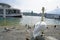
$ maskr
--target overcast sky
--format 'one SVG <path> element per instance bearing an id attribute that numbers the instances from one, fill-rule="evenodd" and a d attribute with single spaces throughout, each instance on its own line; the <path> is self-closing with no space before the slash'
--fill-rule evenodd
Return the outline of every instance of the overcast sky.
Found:
<path id="1" fill-rule="evenodd" d="M 37 12 L 41 12 L 41 8 L 44 7 L 45 7 L 45 11 L 49 11 L 57 8 L 57 5 L 60 9 L 60 0 L 0 0 L 0 3 L 5 3 L 10 4 L 12 7 L 17 8 L 22 10 L 20 11 L 32 11 Z"/>

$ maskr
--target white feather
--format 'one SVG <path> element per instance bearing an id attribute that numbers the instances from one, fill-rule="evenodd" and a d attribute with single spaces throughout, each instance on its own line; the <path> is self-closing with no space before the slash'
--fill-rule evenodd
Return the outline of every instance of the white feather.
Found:
<path id="1" fill-rule="evenodd" d="M 46 27 L 47 27 L 45 22 L 40 22 L 42 23 L 38 22 L 35 26 L 33 33 L 33 37 L 35 38 L 37 36 L 41 35 L 41 31 L 46 29 Z"/>

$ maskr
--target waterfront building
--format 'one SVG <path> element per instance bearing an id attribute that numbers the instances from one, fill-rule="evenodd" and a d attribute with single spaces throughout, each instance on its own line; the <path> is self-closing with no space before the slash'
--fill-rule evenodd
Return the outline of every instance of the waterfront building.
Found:
<path id="1" fill-rule="evenodd" d="M 12 8 L 10 5 L 4 3 L 0 3 L 0 16 L 3 16 L 4 18 L 7 17 L 13 17 L 16 16 L 14 17 L 19 16 L 21 17 L 22 15 L 19 9 Z"/>

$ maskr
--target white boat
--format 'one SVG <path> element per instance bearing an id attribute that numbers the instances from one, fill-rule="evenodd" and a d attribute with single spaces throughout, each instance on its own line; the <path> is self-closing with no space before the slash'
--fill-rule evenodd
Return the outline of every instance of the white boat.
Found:
<path id="1" fill-rule="evenodd" d="M 22 17 L 22 14 L 19 9 L 11 8 L 11 6 L 7 4 L 3 3 L 0 3 L 0 16 L 5 17 L 3 18 L 8 17 Z"/>

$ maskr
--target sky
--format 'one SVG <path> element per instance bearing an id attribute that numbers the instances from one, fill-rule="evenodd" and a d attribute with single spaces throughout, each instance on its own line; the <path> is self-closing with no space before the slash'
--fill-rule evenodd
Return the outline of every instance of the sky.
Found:
<path id="1" fill-rule="evenodd" d="M 31 12 L 31 11 L 40 13 L 43 6 L 44 8 L 45 6 L 45 11 L 49 11 L 57 8 L 57 5 L 60 9 L 60 0 L 0 0 L 0 3 L 5 3 L 10 4 L 13 8 L 17 8 L 21 10 L 23 12 Z"/>

